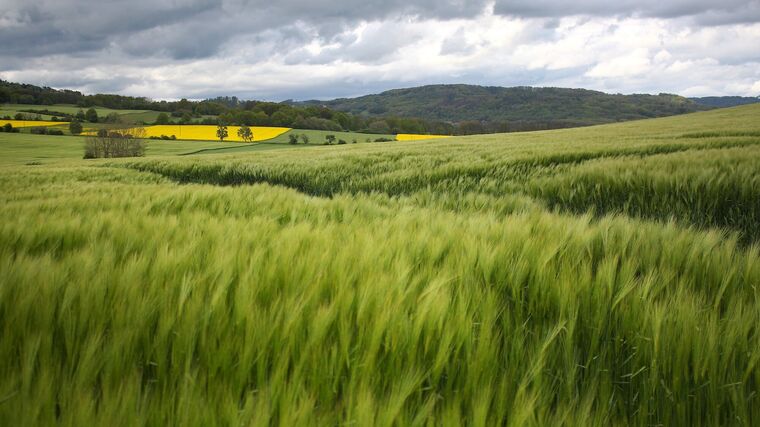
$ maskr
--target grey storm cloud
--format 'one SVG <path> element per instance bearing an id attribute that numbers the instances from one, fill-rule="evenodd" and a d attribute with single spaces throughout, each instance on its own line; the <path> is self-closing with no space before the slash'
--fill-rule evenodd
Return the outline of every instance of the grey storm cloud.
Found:
<path id="1" fill-rule="evenodd" d="M 441 20 L 473 17 L 493 4 L 495 14 L 523 17 L 559 17 L 569 15 L 635 15 L 667 18 L 688 16 L 705 25 L 741 22 L 754 22 L 760 20 L 760 0 L 622 0 L 613 2 L 606 0 L 580 0 L 571 2 L 560 0 L 458 0 L 282 0 L 103 0 L 99 1 L 81 0 L 4 0 L 0 13 L 0 56 L 31 57 L 61 53 L 71 54 L 118 49 L 131 56 L 168 56 L 174 59 L 204 58 L 214 55 L 222 45 L 238 36 L 256 34 L 268 30 L 286 28 L 299 24 L 311 28 L 314 33 L 293 32 L 280 34 L 282 39 L 306 40 L 316 36 L 323 39 L 335 37 L 359 22 L 376 21 L 405 16 Z M 449 49 L 458 49 L 457 40 L 450 40 Z"/>
<path id="2" fill-rule="evenodd" d="M 651 88 L 670 90 L 674 81 L 684 88 L 719 87 L 725 92 L 744 93 L 760 86 L 759 55 L 756 50 L 757 26 L 746 25 L 760 23 L 760 0 L 363 0 L 0 0 L 0 78 L 94 92 L 112 92 L 159 97 L 204 96 L 232 94 L 273 99 L 343 96 L 420 83 L 551 84 L 595 86 L 614 83 L 614 77 L 600 78 L 632 69 L 625 62 L 628 50 L 615 51 L 615 43 L 598 44 L 599 55 L 590 55 L 584 44 L 614 36 L 620 25 L 642 28 L 638 18 L 658 18 L 667 22 L 648 22 L 674 45 L 633 41 L 633 51 L 644 51 L 642 62 L 651 64 L 661 48 L 673 70 L 698 65 L 711 76 L 712 86 L 694 77 L 687 83 L 678 78 L 661 84 L 641 85 L 639 91 Z M 720 82 L 726 72 L 741 80 L 739 89 Z M 602 29 L 585 28 L 585 23 L 602 16 L 617 19 L 600 21 Z M 606 68 L 593 68 L 601 62 L 619 61 Z M 415 61 L 431 60 L 433 65 L 414 65 Z M 681 37 L 673 29 L 686 30 Z M 619 18 L 634 18 L 632 23 Z"/>
<path id="3" fill-rule="evenodd" d="M 238 35 L 253 34 L 267 30 L 301 23 L 314 28 L 320 37 L 332 37 L 359 21 L 373 21 L 399 16 L 411 16 L 435 19 L 445 19 L 474 16 L 485 8 L 485 1 L 448 0 L 444 1 L 367 0 L 363 1 L 331 0 L 287 0 L 281 1 L 241 0 L 104 0 L 95 2 L 87 0 L 43 0 L 32 3 L 25 0 L 3 0 L 4 5 L 0 11 L 0 55 L 33 56 L 65 52 L 72 53 L 118 47 L 133 55 L 168 54 L 177 59 L 211 56 L 220 45 Z"/>
<path id="4" fill-rule="evenodd" d="M 572 15 L 611 16 L 633 16 L 667 18 L 692 17 L 698 25 L 716 25 L 736 23 L 757 22 L 760 18 L 760 0 L 620 0 L 616 1 L 604 0 L 577 0 L 573 1 L 551 0 L 496 0 L 494 10 L 496 14 L 524 17 L 558 17 Z"/>

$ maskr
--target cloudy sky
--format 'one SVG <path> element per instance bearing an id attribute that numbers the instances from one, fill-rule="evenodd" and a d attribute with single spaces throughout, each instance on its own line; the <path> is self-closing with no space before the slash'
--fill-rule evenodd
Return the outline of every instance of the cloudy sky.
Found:
<path id="1" fill-rule="evenodd" d="M 234 95 L 246 99 L 320 99 L 367 94 L 393 88 L 439 83 L 581 87 L 616 93 L 676 93 L 688 96 L 723 95 L 760 96 L 760 0 L 349 0 L 0 0 L 0 79 L 74 89 L 89 93 L 103 92 L 168 99 Z"/>

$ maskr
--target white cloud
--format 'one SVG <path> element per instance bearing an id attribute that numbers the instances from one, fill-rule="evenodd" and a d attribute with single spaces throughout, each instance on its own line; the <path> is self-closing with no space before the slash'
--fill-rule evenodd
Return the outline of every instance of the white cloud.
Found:
<path id="1" fill-rule="evenodd" d="M 200 97 L 226 95 L 275 100 L 350 96 L 402 86 L 432 83 L 465 83 L 508 86 L 521 85 L 582 87 L 620 93 L 667 92 L 689 95 L 757 95 L 760 91 L 760 23 L 722 25 L 718 27 L 695 25 L 692 18 L 649 17 L 627 14 L 603 16 L 530 17 L 494 14 L 489 8 L 474 9 L 450 18 L 440 7 L 428 17 L 417 13 L 349 21 L 326 32 L 320 23 L 300 19 L 260 30 L 222 36 L 210 54 L 203 54 L 209 46 L 197 47 L 200 38 L 182 38 L 183 32 L 172 32 L 172 28 L 183 25 L 181 20 L 129 35 L 124 42 L 111 41 L 107 46 L 79 53 L 48 52 L 52 48 L 42 49 L 36 57 L 19 59 L 8 51 L 0 50 L 0 78 L 94 92 L 112 92 L 157 98 Z M 167 50 L 165 55 L 134 56 L 134 52 L 151 48 L 151 39 L 165 34 L 166 38 L 158 45 Z M 3 14 L 0 22 L 18 23 L 29 17 Z M 190 11 L 203 10 L 214 1 L 196 1 Z"/>

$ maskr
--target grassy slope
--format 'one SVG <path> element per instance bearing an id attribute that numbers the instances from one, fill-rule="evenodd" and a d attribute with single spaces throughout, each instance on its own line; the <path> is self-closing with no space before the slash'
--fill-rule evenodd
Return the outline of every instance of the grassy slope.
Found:
<path id="1" fill-rule="evenodd" d="M 340 132 L 330 131 L 310 130 L 294 129 L 266 142 L 281 143 L 287 143 L 289 139 L 289 132 L 298 135 L 306 134 L 310 140 L 310 144 L 314 144 L 318 145 L 324 143 L 326 135 L 335 135 L 337 144 L 337 140 L 342 139 L 350 144 L 354 139 L 359 143 L 366 142 L 367 138 L 373 141 L 378 138 L 396 139 L 394 135 L 384 134 L 367 134 L 352 132 Z"/>
<path id="2" fill-rule="evenodd" d="M 44 105 L 8 104 L 0 104 L 0 118 L 7 115 L 12 116 L 19 112 L 26 114 L 32 114 L 27 112 L 23 112 L 20 110 L 47 110 L 71 114 L 75 114 L 80 110 L 86 111 L 89 108 L 84 108 L 73 105 L 66 104 Z M 111 113 L 116 113 L 123 117 L 126 121 L 135 123 L 144 122 L 154 122 L 161 112 L 146 110 L 117 110 L 101 107 L 94 107 L 100 117 L 104 117 Z M 53 115 L 40 115 L 45 119 L 49 119 Z"/>
<path id="3" fill-rule="evenodd" d="M 0 133 L 0 163 L 5 165 L 22 164 L 29 162 L 38 162 L 49 163 L 63 160 L 82 159 L 84 148 L 84 137 L 35 135 L 26 133 Z M 146 140 L 146 156 L 159 156 L 185 154 L 196 152 L 200 150 L 227 148 L 240 148 L 249 144 L 194 141 L 180 141 Z"/>
<path id="4" fill-rule="evenodd" d="M 334 135 L 336 139 L 333 144 L 337 144 L 339 139 L 343 139 L 349 144 L 356 140 L 357 144 L 367 142 L 368 138 L 372 143 L 378 138 L 394 139 L 395 135 L 370 134 L 366 134 L 351 132 L 342 132 L 311 130 L 293 129 L 274 138 L 259 143 L 234 146 L 230 147 L 214 148 L 206 149 L 198 152 L 198 154 L 237 154 L 255 151 L 269 150 L 283 148 L 283 144 L 293 148 L 305 148 L 324 145 L 325 139 L 327 135 Z M 292 145 L 289 144 L 289 134 L 299 135 L 298 144 Z M 303 133 L 309 137 L 309 144 L 304 144 L 300 137 Z"/>
<path id="5" fill-rule="evenodd" d="M 760 355 L 760 265 L 756 229 L 740 218 L 758 218 L 760 159 L 760 108 L 754 106 L 659 120 L 566 131 L 459 138 L 428 142 L 351 145 L 256 153 L 89 162 L 71 161 L 42 166 L 0 167 L 0 362 L 0 425 L 137 425 L 323 424 L 538 425 L 753 425 L 759 421 Z M 727 226 L 743 235 L 697 230 L 691 227 Z M 671 209 L 666 218 L 647 199 L 654 196 Z M 601 213 L 617 211 L 658 221 Z M 715 218 L 741 220 L 716 223 Z"/>

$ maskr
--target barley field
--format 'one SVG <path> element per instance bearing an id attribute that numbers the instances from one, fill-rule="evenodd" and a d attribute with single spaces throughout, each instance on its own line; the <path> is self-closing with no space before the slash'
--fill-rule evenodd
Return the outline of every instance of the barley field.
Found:
<path id="1" fill-rule="evenodd" d="M 428 141 L 303 147 L 270 151 L 178 156 L 169 151 L 144 158 L 88 161 L 70 158 L 37 162 L 0 163 L 0 425 L 214 426 L 315 425 L 395 426 L 756 425 L 760 424 L 760 107 L 755 105 L 667 118 L 567 130 L 448 138 Z M 1 151 L 9 136 L 0 134 L 0 152 L 11 157 L 21 149 Z"/>

